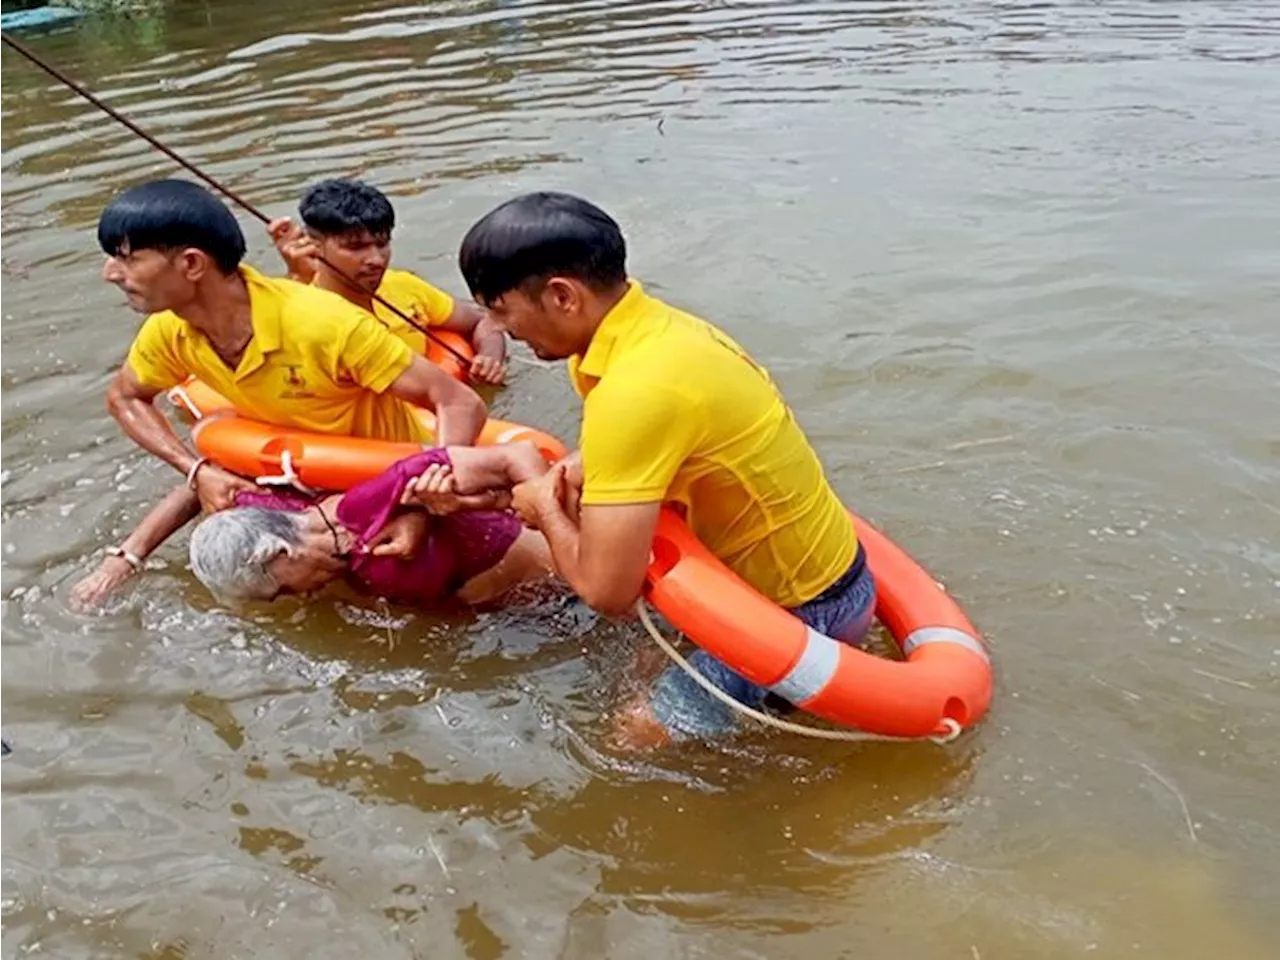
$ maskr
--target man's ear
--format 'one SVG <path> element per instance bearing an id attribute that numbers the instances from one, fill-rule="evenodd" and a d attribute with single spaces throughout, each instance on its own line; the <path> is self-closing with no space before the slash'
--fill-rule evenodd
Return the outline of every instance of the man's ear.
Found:
<path id="1" fill-rule="evenodd" d="M 175 259 L 175 264 L 179 269 L 186 280 L 195 284 L 217 270 L 212 258 L 205 252 L 197 248 L 191 247 L 182 250 Z"/>
<path id="2" fill-rule="evenodd" d="M 583 305 L 582 291 L 578 283 L 568 278 L 553 276 L 545 282 L 542 294 L 543 301 L 553 306 L 560 312 L 572 314 L 580 311 Z"/>

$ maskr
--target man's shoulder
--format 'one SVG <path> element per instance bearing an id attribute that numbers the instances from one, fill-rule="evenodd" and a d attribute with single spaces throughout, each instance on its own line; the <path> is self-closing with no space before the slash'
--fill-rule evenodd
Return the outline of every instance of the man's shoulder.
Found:
<path id="1" fill-rule="evenodd" d="M 252 276 L 249 282 L 252 287 L 283 304 L 306 303 L 329 303 L 332 299 L 351 307 L 355 307 L 339 295 L 312 284 L 305 284 L 286 277 L 269 276 L 258 273 Z"/>
<path id="2" fill-rule="evenodd" d="M 614 361 L 607 372 L 584 399 L 584 412 L 605 411 L 624 417 L 643 411 L 651 414 L 659 410 L 684 409 L 697 403 L 699 392 L 696 368 L 688 363 L 688 358 L 662 349 L 659 342 L 647 342 Z"/>
<path id="3" fill-rule="evenodd" d="M 139 337 L 162 337 L 166 339 L 171 339 L 184 335 L 187 329 L 187 325 L 177 314 L 170 310 L 166 310 L 148 314 L 138 334 Z"/>
<path id="4" fill-rule="evenodd" d="M 660 310 L 654 309 L 648 318 L 651 328 L 622 349 L 613 361 L 605 378 L 628 382 L 636 380 L 676 385 L 695 392 L 705 370 L 708 359 L 717 349 L 716 337 L 719 333 L 714 326 L 697 316 L 663 303 Z"/>
<path id="5" fill-rule="evenodd" d="M 455 306 L 455 298 L 446 291 L 420 276 L 405 270 L 387 270 L 377 292 L 383 297 L 400 306 L 417 312 L 419 320 L 434 325 L 448 320 Z"/>
<path id="6" fill-rule="evenodd" d="M 444 293 L 441 289 L 418 274 L 405 270 L 392 268 L 386 271 L 377 292 L 384 297 L 402 296 L 407 297 L 432 297 Z"/>
<path id="7" fill-rule="evenodd" d="M 654 297 L 649 297 L 645 307 L 645 322 L 652 332 L 641 338 L 641 343 L 646 346 L 664 345 L 669 348 L 676 343 L 695 354 L 704 347 L 711 347 L 716 339 L 725 337 L 724 332 L 700 315 Z"/>
<path id="8" fill-rule="evenodd" d="M 699 379 L 706 389 L 716 389 L 720 375 L 736 376 L 753 368 L 768 379 L 768 373 L 734 337 L 717 325 L 695 314 L 671 306 L 666 316 L 663 336 L 646 345 L 668 358 L 666 362 L 684 372 L 702 373 Z"/>
<path id="9" fill-rule="evenodd" d="M 308 284 L 304 284 L 285 278 L 270 277 L 259 280 L 260 288 L 269 295 L 277 310 L 282 325 L 288 328 L 291 336 L 323 338 L 330 337 L 365 322 L 377 323 L 372 314 L 335 293 Z"/>
<path id="10" fill-rule="evenodd" d="M 427 280 L 414 272 L 397 268 L 387 268 L 379 287 L 379 293 L 385 287 L 397 288 L 423 286 L 432 286 Z"/>

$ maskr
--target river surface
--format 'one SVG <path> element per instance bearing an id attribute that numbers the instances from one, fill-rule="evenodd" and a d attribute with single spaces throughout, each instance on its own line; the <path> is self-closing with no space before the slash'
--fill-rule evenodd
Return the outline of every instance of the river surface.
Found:
<path id="1" fill-rule="evenodd" d="M 535 187 L 579 191 L 615 213 L 630 237 L 633 273 L 661 295 L 721 324 L 773 369 L 845 498 L 931 567 L 991 639 L 998 695 L 988 721 L 954 745 L 831 744 L 758 733 L 638 760 L 609 748 L 610 710 L 634 689 L 652 652 L 633 626 L 603 624 L 576 603 L 553 600 L 503 614 L 438 618 L 339 597 L 236 611 L 217 606 L 186 571 L 183 536 L 102 616 L 71 613 L 66 591 L 176 478 L 122 438 L 101 399 L 139 321 L 99 279 L 94 220 L 113 191 L 172 170 L 170 163 L 6 50 L 3 59 L 3 730 L 3 956 L 77 958 L 649 958 L 653 957 L 1274 958 L 1280 939 L 1280 509 L 1280 11 L 1273 2 L 838 2 L 834 0 L 361 3 L 155 3 L 150 17 L 96 20 L 27 42 L 275 214 L 291 212 L 304 185 L 327 175 L 361 175 L 386 189 L 398 207 L 395 261 L 461 293 L 453 256 L 465 227 L 501 199 Z M 495 411 L 573 438 L 578 413 L 561 371 L 518 362 Z M 243 217 L 254 262 L 276 268 L 260 226 Z"/>

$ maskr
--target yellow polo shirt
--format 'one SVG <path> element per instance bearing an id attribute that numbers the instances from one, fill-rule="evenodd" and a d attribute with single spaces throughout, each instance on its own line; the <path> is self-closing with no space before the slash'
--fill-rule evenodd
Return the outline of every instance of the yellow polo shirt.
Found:
<path id="1" fill-rule="evenodd" d="M 412 273 L 401 270 L 387 270 L 378 288 L 377 294 L 414 319 L 420 326 L 429 328 L 441 326 L 449 320 L 455 305 L 453 297 Z M 393 334 L 406 342 L 415 353 L 424 354 L 427 348 L 427 338 L 425 334 L 379 302 L 374 301 L 374 312 L 379 321 Z"/>
<path id="2" fill-rule="evenodd" d="M 408 404 L 384 391 L 412 364 L 413 352 L 363 310 L 326 291 L 284 279 L 267 277 L 246 265 L 239 268 L 249 292 L 253 335 L 236 369 L 227 367 L 204 335 L 170 311 L 149 315 L 130 348 L 127 364 L 141 384 L 163 391 L 194 375 L 227 398 L 240 413 L 249 418 L 320 433 L 407 442 L 431 441 Z"/>
<path id="3" fill-rule="evenodd" d="M 684 506 L 692 529 L 714 554 L 764 595 L 788 608 L 815 598 L 850 567 L 858 545 L 851 520 L 825 476 L 822 465 L 768 373 L 724 333 L 704 321 L 649 296 L 633 280 L 626 295 L 604 318 L 584 355 L 570 359 L 570 377 L 585 401 L 580 440 L 584 473 L 583 505 L 673 502 Z"/>

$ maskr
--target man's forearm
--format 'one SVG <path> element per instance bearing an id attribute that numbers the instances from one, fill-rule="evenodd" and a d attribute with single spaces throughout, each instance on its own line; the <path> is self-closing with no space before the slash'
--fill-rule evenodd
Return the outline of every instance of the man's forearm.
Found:
<path id="1" fill-rule="evenodd" d="M 482 402 L 461 398 L 457 401 L 440 405 L 436 411 L 436 445 L 441 446 L 472 446 L 478 438 L 487 418 L 487 410 Z"/>
<path id="2" fill-rule="evenodd" d="M 449 375 L 420 356 L 412 356 L 409 365 L 390 386 L 389 391 L 397 399 L 433 412 L 435 416 L 435 442 L 437 446 L 471 446 L 477 440 L 487 418 L 487 408 L 478 394 L 467 386 L 452 379 Z"/>
<path id="3" fill-rule="evenodd" d="M 110 411 L 125 433 L 141 447 L 185 474 L 200 459 L 178 437 L 165 417 L 151 402 L 135 398 L 121 397 L 111 397 Z"/>
<path id="4" fill-rule="evenodd" d="M 535 522 L 537 527 L 547 540 L 557 574 L 581 597 L 588 598 L 589 586 L 584 580 L 579 562 L 581 530 L 572 520 L 558 501 L 550 501 L 539 507 Z"/>

